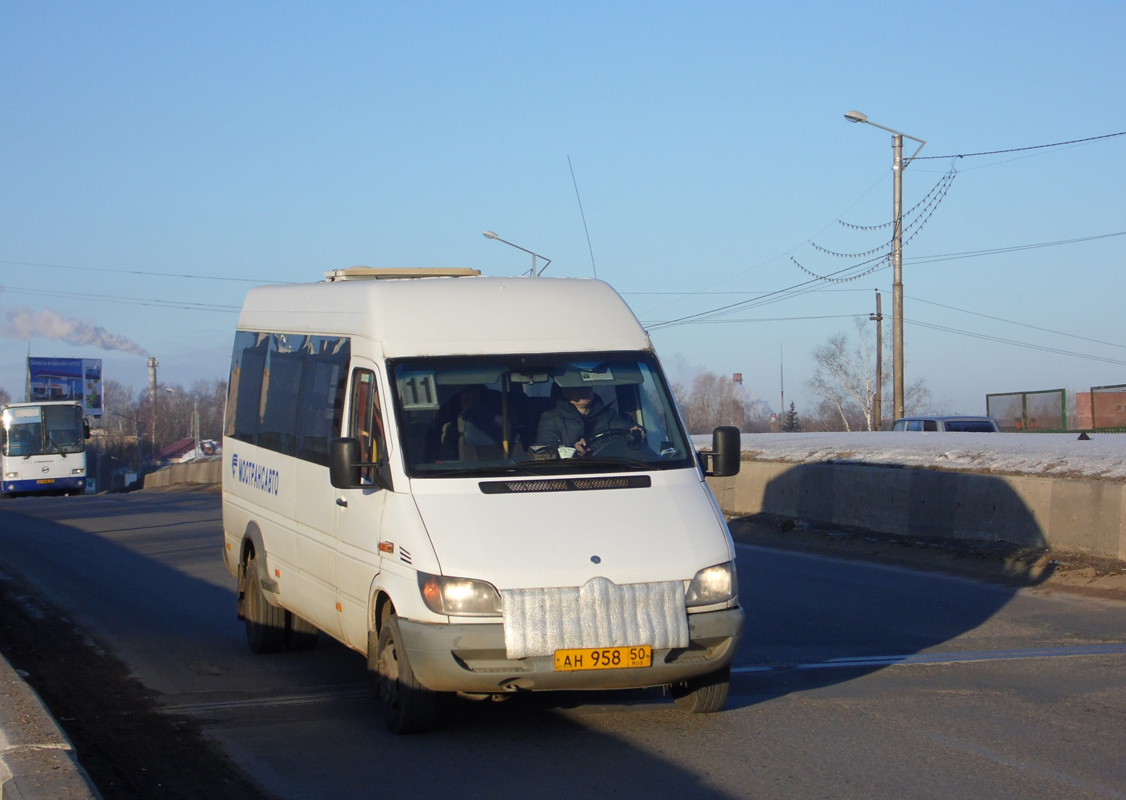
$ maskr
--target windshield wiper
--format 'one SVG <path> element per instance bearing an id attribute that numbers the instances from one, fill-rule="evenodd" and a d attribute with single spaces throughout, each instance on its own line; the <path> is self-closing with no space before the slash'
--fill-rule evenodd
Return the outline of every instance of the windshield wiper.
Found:
<path id="1" fill-rule="evenodd" d="M 491 476 L 496 477 L 520 473 L 533 474 L 528 470 L 524 468 L 524 463 L 517 465 L 491 466 L 477 466 L 445 469 L 433 471 L 427 470 L 420 470 L 411 477 L 426 478 L 437 477 L 441 478 L 450 477 Z"/>
<path id="2" fill-rule="evenodd" d="M 647 470 L 659 468 L 654 464 L 630 458 L 618 458 L 590 456 L 566 459 L 532 460 L 521 462 L 518 466 L 551 472 L 585 471 L 587 467 L 603 468 L 607 467 L 616 468 L 623 471 L 628 470 Z"/>

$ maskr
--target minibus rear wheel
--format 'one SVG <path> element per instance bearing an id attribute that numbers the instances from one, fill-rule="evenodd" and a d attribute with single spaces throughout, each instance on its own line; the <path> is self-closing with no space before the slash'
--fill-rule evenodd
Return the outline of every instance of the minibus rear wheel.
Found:
<path id="1" fill-rule="evenodd" d="M 726 703 L 729 691 L 731 669 L 729 664 L 719 671 L 672 685 L 671 692 L 676 706 L 689 713 L 713 713 L 722 710 Z"/>
<path id="2" fill-rule="evenodd" d="M 394 733 L 399 734 L 422 732 L 431 729 L 437 721 L 437 693 L 423 687 L 414 675 L 405 649 L 402 645 L 402 637 L 397 616 L 392 614 L 385 618 L 376 640 L 374 633 L 369 634 L 368 668 L 374 694 L 382 703 L 388 728 Z"/>
<path id="3" fill-rule="evenodd" d="M 303 651 L 315 648 L 318 641 L 320 632 L 318 628 L 292 612 L 286 611 L 285 649 L 291 651 Z"/>
<path id="4" fill-rule="evenodd" d="M 286 632 L 284 609 L 269 604 L 264 597 L 254 557 L 246 562 L 244 577 L 244 612 L 247 640 L 253 653 L 267 653 L 278 652 L 284 649 Z"/>

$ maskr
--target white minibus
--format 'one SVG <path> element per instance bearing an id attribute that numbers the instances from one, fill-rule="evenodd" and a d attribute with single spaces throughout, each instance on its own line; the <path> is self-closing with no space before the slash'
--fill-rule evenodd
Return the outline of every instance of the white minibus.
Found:
<path id="1" fill-rule="evenodd" d="M 330 272 L 323 283 L 254 288 L 245 300 L 235 335 L 224 430 L 223 517 L 226 567 L 238 580 L 238 609 L 253 652 L 312 648 L 321 631 L 366 655 L 373 686 L 394 732 L 420 731 L 434 725 L 443 692 L 483 698 L 526 691 L 668 687 L 677 705 L 691 712 L 718 712 L 727 700 L 731 663 L 744 631 L 731 536 L 704 474 L 734 475 L 739 469 L 739 430 L 717 428 L 711 454 L 697 456 L 647 334 L 620 296 L 605 282 L 584 279 L 483 277 L 473 270 L 390 270 L 354 268 Z"/>

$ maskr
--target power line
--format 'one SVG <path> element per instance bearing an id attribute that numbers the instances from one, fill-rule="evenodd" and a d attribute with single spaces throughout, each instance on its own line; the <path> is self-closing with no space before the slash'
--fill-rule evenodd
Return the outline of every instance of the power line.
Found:
<path id="1" fill-rule="evenodd" d="M 210 311 L 225 313 L 237 313 L 241 309 L 237 306 L 231 306 L 207 303 L 176 302 L 157 299 L 127 298 L 98 294 L 41 290 L 7 286 L 2 286 L 0 293 L 25 294 L 43 296 L 75 298 L 82 300 L 88 300 L 92 299 L 112 303 L 163 308 L 176 308 L 189 310 Z"/>
<path id="2" fill-rule="evenodd" d="M 663 292 L 635 292 L 619 291 L 618 294 L 624 297 L 629 296 L 719 296 L 746 295 L 760 295 L 769 290 L 746 290 L 744 291 L 687 291 L 673 292 L 669 291 Z M 869 293 L 871 289 L 861 288 L 826 288 L 813 291 L 824 293 L 851 292 L 862 292 Z"/>
<path id="3" fill-rule="evenodd" d="M 848 213 L 879 185 L 884 181 L 884 174 L 851 204 L 837 215 L 837 219 L 828 223 L 807 239 L 789 250 L 771 257 L 748 268 L 708 285 L 704 289 L 710 289 L 721 284 L 739 277 L 749 272 L 756 270 L 793 252 L 804 245 L 812 242 L 813 238 L 818 236 L 830 227 L 842 216 Z M 673 304 L 678 301 L 673 300 L 649 309 L 642 313 L 650 313 Z"/>
<path id="4" fill-rule="evenodd" d="M 1118 344 L 1081 336 L 1006 319 L 978 312 L 971 311 L 915 297 L 908 296 L 910 300 L 988 319 L 1044 332 L 1122 349 L 1126 349 L 1126 345 Z"/>
<path id="5" fill-rule="evenodd" d="M 908 261 L 913 264 L 931 263 L 941 261 L 1013 252 L 1079 243 L 1126 235 L 1125 231 L 1076 238 L 982 250 L 927 256 L 912 257 Z"/>
<path id="6" fill-rule="evenodd" d="M 732 312 L 738 309 L 749 308 L 783 300 L 815 290 L 808 287 L 822 282 L 825 278 L 833 278 L 847 272 L 875 264 L 876 268 L 871 268 L 866 271 L 871 272 L 886 268 L 887 257 L 885 256 L 854 265 L 774 291 L 765 293 L 757 297 L 655 324 L 653 328 L 668 326 L 700 318 L 706 318 Z M 992 249 L 917 257 L 906 260 L 912 264 L 931 263 L 941 261 L 984 256 L 1017 251 L 1079 243 L 1126 235 L 1126 231 L 1077 238 Z"/>
<path id="7" fill-rule="evenodd" d="M 1045 352 L 1113 364 L 1126 365 L 1126 360 L 1115 359 L 1070 351 L 997 337 L 914 320 L 904 320 L 910 324 L 921 327 L 955 334 L 977 339 L 995 342 Z"/>
<path id="8" fill-rule="evenodd" d="M 177 278 L 200 280 L 236 282 L 262 284 L 287 284 L 292 282 L 273 279 L 240 278 L 225 276 L 212 276 L 136 270 L 75 266 L 71 265 L 27 262 L 0 260 L 0 264 L 15 266 L 62 269 L 81 271 Z"/>
<path id="9" fill-rule="evenodd" d="M 863 315 L 857 314 L 842 314 L 838 315 L 803 316 L 764 318 L 708 319 L 679 323 L 675 325 L 703 324 L 721 324 L 744 323 L 771 322 L 816 320 L 833 319 L 850 319 Z M 674 325 L 665 325 L 662 327 L 673 327 Z M 642 323 L 643 327 L 647 327 L 646 323 Z"/>
<path id="10" fill-rule="evenodd" d="M 957 154 L 921 157 L 917 157 L 912 160 L 930 160 L 952 158 L 963 158 L 1012 153 L 1085 143 L 1105 139 L 1126 135 L 1126 131 L 1104 135 L 1048 144 L 974 153 Z"/>

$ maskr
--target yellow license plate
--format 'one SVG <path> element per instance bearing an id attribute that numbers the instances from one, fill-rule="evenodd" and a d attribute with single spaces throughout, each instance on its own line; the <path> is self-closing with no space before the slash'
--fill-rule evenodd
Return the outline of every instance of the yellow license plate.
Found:
<path id="1" fill-rule="evenodd" d="M 618 647 L 556 650 L 554 654 L 554 671 L 569 671 L 650 667 L 652 659 L 652 649 L 650 645 Z"/>
<path id="2" fill-rule="evenodd" d="M 55 482 L 55 480 L 53 479 L 38 479 L 36 484 L 51 484 Z"/>

